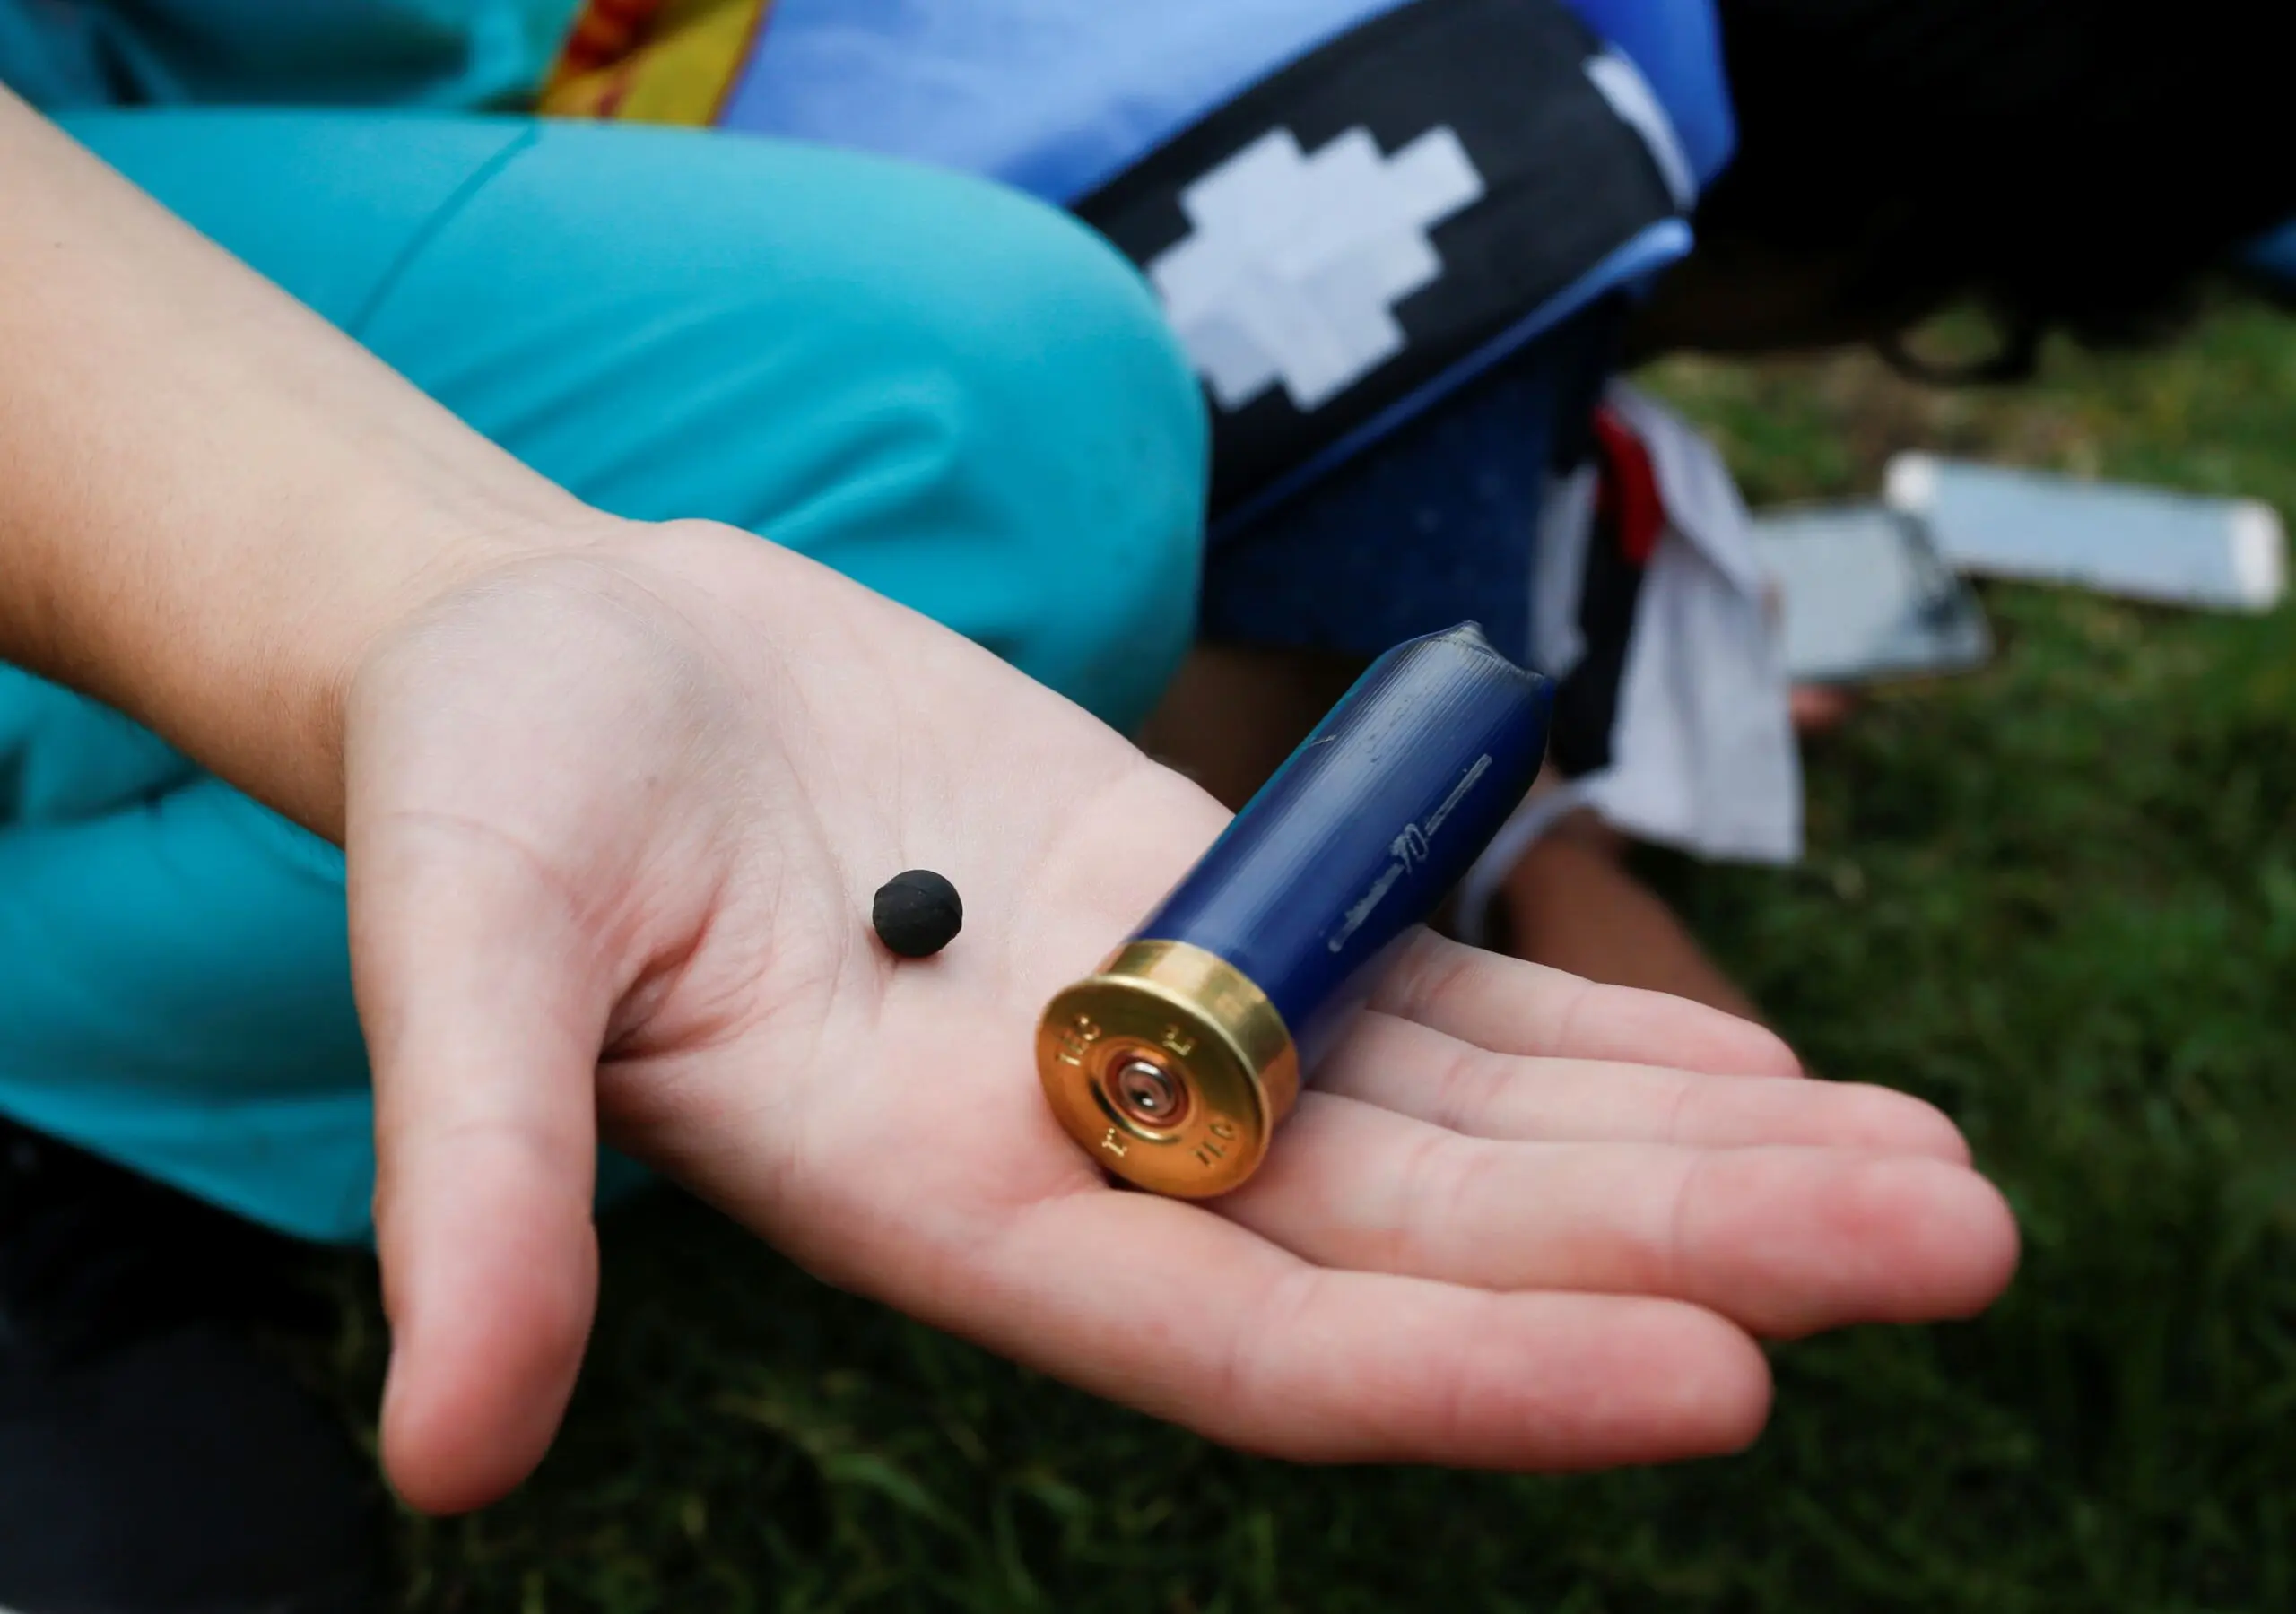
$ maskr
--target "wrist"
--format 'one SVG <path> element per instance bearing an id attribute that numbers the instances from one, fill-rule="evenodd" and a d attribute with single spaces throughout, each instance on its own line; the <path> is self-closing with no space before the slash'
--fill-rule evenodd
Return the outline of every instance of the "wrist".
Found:
<path id="1" fill-rule="evenodd" d="M 315 832 L 339 840 L 343 812 L 344 724 L 349 691 L 362 665 L 405 624 L 491 573 L 604 541 L 624 525 L 548 486 L 453 487 L 451 477 L 378 476 L 370 462 L 344 460 L 338 475 L 301 478 L 224 545 L 209 540 L 216 524 L 196 519 L 131 543 L 100 533 L 65 534 L 77 550 L 0 635 L 0 655 L 104 702 L 152 730 L 213 773 Z"/>
<path id="2" fill-rule="evenodd" d="M 246 659 L 257 676 L 245 710 L 260 713 L 267 703 L 289 721 L 288 726 L 261 733 L 239 731 L 202 759 L 219 773 L 314 831 L 339 841 L 343 819 L 345 730 L 352 688 L 374 658 L 449 600 L 548 558 L 568 556 L 609 544 L 631 526 L 546 487 L 538 498 L 523 487 L 509 499 L 492 493 L 412 498 L 380 492 L 350 500 L 328 527 L 336 564 L 296 569 L 309 576 L 312 595 L 282 641 L 283 655 L 272 667 L 259 653 Z"/>

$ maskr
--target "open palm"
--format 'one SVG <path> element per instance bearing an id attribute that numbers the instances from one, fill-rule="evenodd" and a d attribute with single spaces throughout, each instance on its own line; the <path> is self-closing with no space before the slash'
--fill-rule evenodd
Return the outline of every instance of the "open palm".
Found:
<path id="1" fill-rule="evenodd" d="M 1770 1390 L 1755 1337 L 1970 1313 L 1998 1293 L 2015 1260 L 2011 1219 L 1941 1115 L 1899 1094 L 1804 1080 L 1774 1037 L 1728 1017 L 1422 938 L 1300 1106 L 1253 1182 L 1208 1207 L 1112 1189 L 1051 1118 L 1032 1069 L 1031 1031 L 1048 995 L 1096 964 L 1219 833 L 1223 811 L 1083 713 L 949 632 L 745 533 L 684 525 L 627 529 L 579 556 L 524 564 L 462 589 L 375 650 L 352 691 L 347 827 L 355 976 L 375 1066 L 382 1174 L 377 1215 L 396 1348 L 384 1436 L 395 1480 L 418 1506 L 474 1506 L 518 1480 L 548 1444 L 578 1364 L 596 1292 L 591 1171 L 600 1127 L 822 1275 L 1095 1392 L 1276 1455 L 1554 1468 L 1659 1460 L 1736 1447 L 1760 1429 Z M 869 933 L 869 894 L 892 872 L 921 864 L 948 873 L 966 899 L 966 932 L 935 959 L 898 962 Z"/>

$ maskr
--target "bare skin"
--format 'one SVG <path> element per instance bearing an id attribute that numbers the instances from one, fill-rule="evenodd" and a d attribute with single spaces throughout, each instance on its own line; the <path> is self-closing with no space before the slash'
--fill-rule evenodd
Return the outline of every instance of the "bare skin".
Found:
<path id="1" fill-rule="evenodd" d="M 1630 842 L 1589 816 L 1565 821 L 1531 847 L 1509 874 L 1501 889 L 1503 949 L 1512 955 L 1593 980 L 1671 994 L 1752 1021 L 1761 1018 L 1754 1003 L 1709 956 L 1680 918 L 1627 867 Z"/>
<path id="2" fill-rule="evenodd" d="M 1770 1386 L 1758 1341 L 1857 1322 L 1968 1315 L 1996 1297 L 2015 1264 L 2014 1223 L 1943 1115 L 1897 1093 L 1805 1081 L 1777 1038 L 1729 1015 L 1422 939 L 1393 976 L 1259 1178 L 1213 1207 L 1114 1192 L 1050 1119 L 1028 1061 L 1031 1024 L 1048 993 L 1098 958 L 1222 829 L 1221 804 L 1082 712 L 947 631 L 750 534 L 700 524 L 638 526 L 588 510 L 465 430 L 337 334 L 172 221 L 17 102 L 0 99 L 0 655 L 102 697 L 239 785 L 346 846 L 353 974 L 377 1090 L 379 1242 L 393 1338 L 383 1455 L 404 1497 L 430 1511 L 477 1506 L 519 1481 L 550 1443 L 581 1358 L 595 1298 L 594 1147 L 602 1132 L 695 1188 L 818 1273 L 1096 1392 L 1249 1449 L 1291 1457 L 1559 1469 L 1682 1458 L 1743 1446 L 1762 1426 Z M 926 967 L 896 966 L 866 939 L 867 894 L 887 869 L 948 869 L 970 908 L 965 942 Z"/>
<path id="3" fill-rule="evenodd" d="M 1140 733 L 1142 749 L 1185 774 L 1231 811 L 1238 811 L 1303 740 L 1361 674 L 1362 665 L 1348 658 L 1250 646 L 1198 644 Z"/>

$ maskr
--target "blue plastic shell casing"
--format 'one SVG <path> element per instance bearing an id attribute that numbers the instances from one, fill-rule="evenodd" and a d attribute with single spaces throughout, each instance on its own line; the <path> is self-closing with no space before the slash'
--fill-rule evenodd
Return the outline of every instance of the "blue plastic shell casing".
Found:
<path id="1" fill-rule="evenodd" d="M 1308 1075 L 1347 1028 L 1391 955 L 1431 914 L 1521 803 L 1544 760 L 1554 686 L 1506 659 L 1469 623 L 1403 644 L 1378 659 L 1101 970 L 1056 996 L 1039 1028 L 1039 1063 L 1048 1098 L 1068 1130 L 1117 1174 L 1157 1192 L 1197 1197 L 1225 1192 L 1251 1175 Z"/>

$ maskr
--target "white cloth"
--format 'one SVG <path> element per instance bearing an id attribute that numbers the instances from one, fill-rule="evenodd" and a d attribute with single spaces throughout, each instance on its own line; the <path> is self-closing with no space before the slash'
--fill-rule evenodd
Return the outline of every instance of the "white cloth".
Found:
<path id="1" fill-rule="evenodd" d="M 1470 941 L 1484 933 L 1491 905 L 1509 871 L 1563 813 L 1584 805 L 1624 834 L 1713 860 L 1788 863 L 1801 856 L 1803 790 L 1782 647 L 1772 624 L 1747 510 L 1719 455 L 1682 418 L 1631 386 L 1613 384 L 1605 401 L 1647 448 L 1667 522 L 1641 582 L 1618 701 L 1608 768 L 1530 801 L 1503 829 L 1463 882 L 1457 922 Z M 1551 677 L 1565 675 L 1585 651 L 1576 623 L 1587 544 L 1593 534 L 1596 478 L 1590 470 L 1557 485 L 1542 516 L 1532 660 Z"/>

